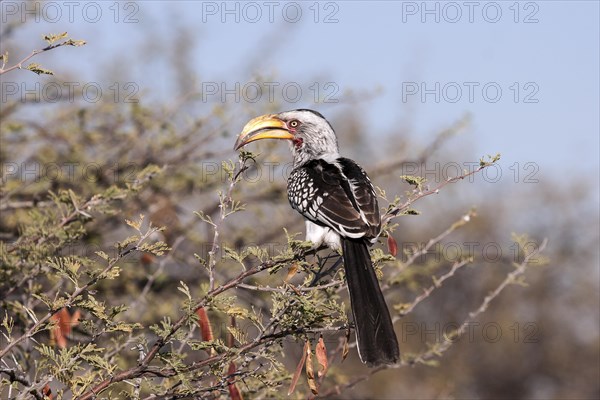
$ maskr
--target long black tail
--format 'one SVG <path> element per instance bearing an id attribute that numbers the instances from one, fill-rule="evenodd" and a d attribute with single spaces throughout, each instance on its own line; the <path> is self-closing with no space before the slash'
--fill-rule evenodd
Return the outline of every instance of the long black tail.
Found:
<path id="1" fill-rule="evenodd" d="M 389 312 L 374 271 L 367 246 L 363 239 L 355 240 L 342 238 L 342 245 L 346 276 L 349 290 L 359 353 L 362 362 L 370 366 L 396 363 L 399 357 L 399 347 Z"/>

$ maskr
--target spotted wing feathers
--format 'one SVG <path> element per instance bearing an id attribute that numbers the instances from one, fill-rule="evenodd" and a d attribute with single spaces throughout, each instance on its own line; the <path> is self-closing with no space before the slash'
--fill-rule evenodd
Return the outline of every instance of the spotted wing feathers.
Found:
<path id="1" fill-rule="evenodd" d="M 377 199 L 372 184 L 363 169 L 351 160 L 344 158 L 339 158 L 333 163 L 320 159 L 311 160 L 302 166 L 293 170 L 288 181 L 288 198 L 292 207 L 310 220 L 318 224 L 332 228 L 342 237 L 372 239 L 378 235 L 380 228 L 380 219 Z"/>

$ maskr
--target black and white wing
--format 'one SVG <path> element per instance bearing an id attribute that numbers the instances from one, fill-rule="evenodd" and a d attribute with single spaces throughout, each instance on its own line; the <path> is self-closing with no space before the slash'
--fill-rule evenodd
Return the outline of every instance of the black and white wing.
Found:
<path id="1" fill-rule="evenodd" d="M 338 158 L 335 162 L 331 163 L 322 159 L 313 159 L 302 166 L 293 170 L 288 180 L 288 198 L 291 206 L 308 219 L 320 225 L 330 227 L 342 237 L 371 239 L 379 235 L 380 225 L 380 218 L 377 198 L 372 184 L 365 171 L 352 160 L 344 158 Z"/>

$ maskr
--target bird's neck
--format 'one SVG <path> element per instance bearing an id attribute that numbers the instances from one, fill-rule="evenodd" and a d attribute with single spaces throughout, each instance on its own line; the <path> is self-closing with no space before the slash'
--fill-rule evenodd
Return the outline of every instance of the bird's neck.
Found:
<path id="1" fill-rule="evenodd" d="M 317 152 L 305 149 L 301 151 L 293 150 L 294 168 L 297 168 L 302 166 L 311 160 L 320 159 L 330 163 L 334 163 L 340 156 L 337 151 L 333 152 Z"/>

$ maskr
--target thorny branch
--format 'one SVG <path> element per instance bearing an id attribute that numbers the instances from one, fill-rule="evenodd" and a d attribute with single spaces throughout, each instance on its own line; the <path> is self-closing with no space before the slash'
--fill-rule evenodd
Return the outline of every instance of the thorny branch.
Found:
<path id="1" fill-rule="evenodd" d="M 217 261 L 216 256 L 219 246 L 219 228 L 221 224 L 229 214 L 227 209 L 234 206 L 232 197 L 232 193 L 235 186 L 239 181 L 241 174 L 248 168 L 245 164 L 245 160 L 240 157 L 238 170 L 234 175 L 232 170 L 227 191 L 225 195 L 219 194 L 220 199 L 219 206 L 220 213 L 218 222 L 215 223 L 211 222 L 214 232 L 211 249 L 209 252 L 208 268 L 209 278 L 209 287 L 211 291 L 215 289 L 214 271 Z"/>
<path id="2" fill-rule="evenodd" d="M 453 264 L 451 269 L 447 273 L 443 275 L 439 278 L 433 278 L 434 282 L 431 286 L 425 289 L 422 294 L 415 298 L 412 302 L 401 309 L 398 316 L 394 317 L 393 320 L 394 322 L 398 320 L 412 311 L 417 305 L 430 296 L 433 291 L 441 286 L 443 282 L 453 276 L 457 270 L 464 266 L 468 264 L 471 260 L 465 259 L 467 260 L 458 261 Z"/>
<path id="3" fill-rule="evenodd" d="M 63 307 L 50 311 L 41 318 L 36 320 L 35 322 L 24 334 L 17 338 L 10 341 L 5 348 L 0 351 L 0 360 L 8 354 L 8 353 L 14 346 L 23 341 L 30 338 L 38 332 L 49 319 L 63 308 L 72 306 L 77 298 L 93 286 L 104 276 L 109 272 L 125 257 L 133 252 L 138 250 L 144 241 L 157 230 L 155 229 L 151 229 L 139 239 L 135 245 L 121 252 L 118 256 L 111 260 L 103 270 L 97 275 L 89 280 L 88 282 L 71 293 L 64 303 Z"/>
<path id="4" fill-rule="evenodd" d="M 408 208 L 414 202 L 424 197 L 434 194 L 438 194 L 441 189 L 448 184 L 457 182 L 475 174 L 487 167 L 493 164 L 493 162 L 489 163 L 483 163 L 477 168 L 471 171 L 455 177 L 449 178 L 444 181 L 432 189 L 424 190 L 419 190 L 415 195 L 410 197 L 403 203 L 393 207 L 382 216 L 381 221 L 382 226 L 384 226 L 395 217 Z"/>
<path id="5" fill-rule="evenodd" d="M 11 382 L 18 382 L 26 387 L 30 387 L 31 383 L 25 375 L 12 368 L 0 368 L 0 374 L 5 373 L 10 381 Z M 41 400 L 45 397 L 36 390 L 30 390 L 30 394 L 34 396 L 36 399 Z"/>
<path id="6" fill-rule="evenodd" d="M 174 323 L 167 335 L 160 337 L 140 359 L 138 365 L 112 375 L 99 383 L 79 398 L 84 399 L 91 399 L 115 383 L 147 376 L 169 377 L 182 372 L 188 372 L 200 369 L 234 354 L 228 352 L 213 355 L 204 360 L 191 364 L 182 370 L 155 367 L 150 364 L 160 351 L 186 323 L 193 313 L 185 313 Z M 219 286 L 215 287 L 212 273 L 217 261 L 215 255 L 219 245 L 218 225 L 214 225 L 215 230 L 210 263 L 211 284 L 208 294 L 193 306 L 193 312 L 208 305 L 215 296 L 233 288 L 243 288 L 251 290 L 283 292 L 290 289 L 250 285 L 243 282 L 246 278 L 283 263 L 288 263 L 316 251 L 311 250 L 292 256 L 264 262 L 252 268 L 244 270 L 236 277 Z M 276 331 L 276 325 L 282 314 L 274 317 L 258 337 L 236 348 L 235 354 L 241 354 L 268 342 L 293 334 L 338 331 L 348 327 L 328 328 L 296 328 L 292 331 Z M 388 222 L 415 201 L 430 194 L 436 193 L 444 186 L 478 172 L 487 165 L 483 165 L 477 170 L 447 180 L 434 189 L 420 192 L 415 196 L 385 214 L 385 222 Z M 453 275 L 456 270 L 465 264 L 456 262 L 448 273 L 437 279 L 436 283 L 413 301 L 405 313 L 409 312 L 420 302 L 427 298 L 432 291 L 444 281 Z M 222 197 L 221 206 L 220 223 L 228 216 L 227 208 L 232 202 L 231 194 L 241 172 L 246 167 L 240 162 L 240 170 L 230 182 L 226 195 Z M 5 355 L 13 346 L 29 337 L 57 311 L 49 313 L 19 338 L 2 351 L 1 355 Z M 480 308 L 470 314 L 469 319 L 476 318 L 510 281 L 506 281 L 484 300 Z M 343 285 L 342 281 L 333 280 L 327 283 L 306 287 L 293 287 L 294 291 L 302 292 Z M 369 375 L 364 376 L 343 386 L 336 386 L 335 393 L 350 387 L 387 367 L 380 367 L 370 371 Z M 435 353 L 425 353 L 415 360 L 407 361 L 403 360 L 400 366 L 412 365 L 417 362 L 422 362 L 440 353 L 439 347 Z M 68 299 L 69 304 L 96 281 L 91 281 L 83 287 L 75 291 Z M 435 243 L 455 229 L 454 225 L 449 229 L 430 241 L 427 245 L 425 251 Z M 522 274 L 529 259 L 528 256 L 518 269 L 509 276 L 511 280 Z M 80 212 L 77 208 L 72 215 L 67 216 L 61 223 L 66 225 Z M 463 334 L 467 321 L 457 332 L 457 336 Z M 441 351 L 445 351 L 453 342 L 444 343 Z M 103 273 L 114 267 L 115 260 Z M 128 253 L 137 249 L 138 245 L 127 250 Z M 411 262 L 420 254 L 414 253 Z M 147 286 L 153 284 L 150 279 Z"/>
<path id="7" fill-rule="evenodd" d="M 187 321 L 191 316 L 191 314 L 184 314 L 180 319 L 175 322 L 167 335 L 158 339 L 150 349 L 138 366 L 129 369 L 116 374 L 97 385 L 91 390 L 80 397 L 81 400 L 92 399 L 111 384 L 143 375 L 170 376 L 176 371 L 167 371 L 160 369 L 150 368 L 149 364 L 155 358 L 159 351 L 175 334 Z M 220 294 L 239 285 L 245 279 L 258 273 L 273 267 L 280 263 L 290 262 L 298 256 L 293 256 L 277 261 L 269 260 L 241 273 L 236 277 L 208 292 L 206 296 L 194 305 L 193 312 L 197 311 L 200 308 L 207 306 L 211 299 Z M 244 352 L 270 340 L 286 336 L 293 332 L 280 332 L 271 336 L 259 338 L 259 340 L 254 340 L 241 347 L 235 348 L 238 353 Z M 194 363 L 183 371 L 189 371 L 198 369 L 210 364 L 226 356 L 227 354 L 223 353 L 208 358 L 200 362 Z"/>

